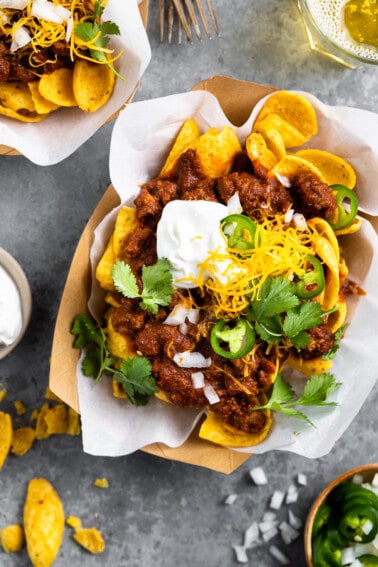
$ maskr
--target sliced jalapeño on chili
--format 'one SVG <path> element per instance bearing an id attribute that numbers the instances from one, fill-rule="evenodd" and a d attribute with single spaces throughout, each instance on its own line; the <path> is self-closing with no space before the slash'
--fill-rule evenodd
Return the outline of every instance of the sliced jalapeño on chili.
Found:
<path id="1" fill-rule="evenodd" d="M 211 330 L 210 337 L 210 342 L 214 352 L 222 357 L 230 359 L 236 359 L 241 358 L 249 353 L 253 346 L 255 341 L 255 333 L 249 321 L 245 317 L 241 317 L 234 320 L 219 319 L 214 325 Z"/>
<path id="2" fill-rule="evenodd" d="M 330 224 L 334 230 L 340 230 L 345 228 L 353 222 L 358 212 L 358 199 L 354 191 L 343 185 L 336 184 L 330 186 L 334 193 L 336 198 L 336 218 L 334 221 L 330 221 Z M 346 208 L 345 203 L 349 206 Z"/>
<path id="3" fill-rule="evenodd" d="M 232 214 L 222 219 L 221 224 L 222 230 L 227 240 L 228 245 L 230 248 L 234 248 L 238 250 L 249 250 L 255 248 L 256 223 L 247 216 L 240 214 Z"/>
<path id="4" fill-rule="evenodd" d="M 306 262 L 306 271 L 302 278 L 296 283 L 297 291 L 297 296 L 301 299 L 309 299 L 319 295 L 323 291 L 325 284 L 325 279 L 322 264 L 319 259 L 312 255 L 308 254 L 305 259 Z M 307 267 L 311 268 L 307 270 Z"/>

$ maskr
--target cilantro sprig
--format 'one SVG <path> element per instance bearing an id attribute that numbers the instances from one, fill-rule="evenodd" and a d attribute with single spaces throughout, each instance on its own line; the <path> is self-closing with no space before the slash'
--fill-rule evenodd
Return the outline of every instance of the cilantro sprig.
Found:
<path id="1" fill-rule="evenodd" d="M 137 406 L 144 405 L 148 402 L 149 397 L 157 391 L 155 381 L 152 375 L 152 366 L 147 358 L 139 356 L 134 358 L 130 357 L 123 360 L 118 369 L 115 365 L 118 359 L 112 355 L 108 349 L 106 335 L 103 329 L 99 325 L 98 326 L 88 313 L 84 313 L 76 316 L 70 331 L 75 337 L 73 347 L 86 350 L 82 363 L 83 375 L 94 378 L 95 383 L 99 381 L 102 375 L 106 374 L 112 376 L 115 380 L 121 384 L 129 400 L 132 404 Z"/>
<path id="2" fill-rule="evenodd" d="M 123 80 L 125 78 L 117 72 L 112 64 L 107 60 L 107 53 L 109 53 L 109 49 L 107 48 L 111 35 L 120 35 L 120 30 L 117 24 L 108 20 L 101 23 L 101 17 L 105 8 L 102 6 L 103 0 L 96 0 L 93 11 L 93 20 L 78 23 L 75 27 L 74 34 L 85 42 L 90 44 L 89 53 L 92 58 L 98 62 L 107 64 L 117 77 Z"/>
<path id="3" fill-rule="evenodd" d="M 281 413 L 286 416 L 302 419 L 315 428 L 315 426 L 306 414 L 296 408 L 295 406 L 336 406 L 337 402 L 331 402 L 325 400 L 341 385 L 331 373 L 324 373 L 317 375 L 312 375 L 307 381 L 302 395 L 297 397 L 291 385 L 284 380 L 282 371 L 277 376 L 273 386 L 270 398 L 266 404 L 252 408 L 252 411 L 256 410 L 267 409 Z"/>
<path id="4" fill-rule="evenodd" d="M 158 260 L 155 264 L 148 266 L 143 266 L 141 276 L 143 287 L 141 294 L 139 291 L 136 278 L 129 265 L 122 261 L 119 261 L 114 264 L 112 270 L 112 276 L 115 287 L 121 294 L 131 299 L 136 298 L 140 298 L 140 307 L 154 314 L 158 312 L 159 306 L 166 306 L 170 303 L 173 292 L 171 268 L 169 261 L 163 258 Z"/>
<path id="5" fill-rule="evenodd" d="M 310 339 L 307 330 L 322 324 L 324 316 L 331 313 L 323 311 L 320 303 L 313 301 L 301 301 L 297 295 L 297 288 L 288 279 L 281 276 L 267 278 L 260 287 L 258 298 L 251 300 L 248 309 L 248 319 L 254 323 L 255 329 L 261 339 L 270 344 L 278 344 L 284 339 L 288 340 L 293 346 L 299 350 L 307 347 Z"/>

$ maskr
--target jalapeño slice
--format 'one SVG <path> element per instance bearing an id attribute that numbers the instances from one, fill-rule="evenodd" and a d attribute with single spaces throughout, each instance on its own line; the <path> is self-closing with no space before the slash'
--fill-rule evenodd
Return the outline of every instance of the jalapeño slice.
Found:
<path id="1" fill-rule="evenodd" d="M 235 248 L 239 250 L 247 250 L 255 248 L 255 243 L 256 223 L 246 216 L 241 214 L 233 214 L 222 219 L 221 223 L 223 232 L 227 240 L 227 242 L 230 248 Z"/>
<path id="2" fill-rule="evenodd" d="M 337 207 L 336 212 L 337 217 L 335 221 L 329 223 L 334 230 L 340 230 L 345 228 L 353 222 L 358 212 L 358 199 L 354 191 L 343 185 L 336 184 L 330 186 L 334 193 L 336 198 Z M 344 203 L 349 205 L 347 210 Z"/>
<path id="3" fill-rule="evenodd" d="M 319 259 L 312 255 L 307 255 L 305 259 L 307 264 L 309 264 L 310 269 L 306 271 L 302 279 L 296 284 L 297 288 L 297 294 L 300 299 L 309 299 L 319 295 L 323 291 L 325 284 L 325 279 L 322 264 Z"/>
<path id="4" fill-rule="evenodd" d="M 253 346 L 255 341 L 255 334 L 253 329 L 248 320 L 241 316 L 238 320 L 228 320 L 222 319 L 217 321 L 212 328 L 210 336 L 210 342 L 215 353 L 225 358 L 232 359 L 242 358 L 243 356 L 247 355 Z"/>

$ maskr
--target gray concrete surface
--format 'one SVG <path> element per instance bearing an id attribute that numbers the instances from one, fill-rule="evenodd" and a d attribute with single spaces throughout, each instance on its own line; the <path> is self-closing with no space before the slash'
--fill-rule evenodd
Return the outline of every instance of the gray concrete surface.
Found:
<path id="1" fill-rule="evenodd" d="M 101 529 L 107 543 L 103 555 L 92 556 L 78 547 L 67 528 L 56 566 L 169 567 L 231 567 L 236 564 L 232 545 L 242 543 L 244 530 L 254 521 L 262 518 L 273 490 L 288 488 L 299 471 L 307 475 L 308 485 L 300 488 L 300 498 L 291 508 L 303 521 L 318 491 L 336 475 L 359 464 L 378 460 L 376 407 L 378 391 L 376 387 L 357 417 L 329 455 L 315 461 L 279 451 L 252 458 L 230 476 L 189 465 L 168 461 L 139 452 L 122 458 L 96 458 L 83 453 L 80 437 L 57 436 L 37 443 L 26 456 L 9 458 L 0 474 L 0 527 L 20 520 L 28 480 L 38 475 L 49 478 L 60 494 L 67 514 L 79 515 L 86 525 L 94 525 Z M 69 158 L 55 166 L 39 167 L 20 157 L 0 156 L 0 244 L 18 259 L 28 275 L 32 289 L 34 306 L 31 323 L 23 342 L 12 355 L 0 363 L 0 381 L 8 390 L 8 398 L 0 407 L 11 410 L 15 399 L 21 399 L 28 408 L 40 407 L 48 381 L 50 355 L 55 319 L 70 262 L 80 235 L 90 215 L 109 183 L 108 156 L 112 124 L 108 124 Z M 158 42 L 157 2 L 152 0 L 148 29 L 152 50 L 152 59 L 135 98 L 141 100 L 186 91 L 203 78 L 220 74 L 290 89 L 309 90 L 326 103 L 355 106 L 378 112 L 378 68 L 366 67 L 351 71 L 310 50 L 295 0 L 214 0 L 222 37 L 169 45 Z M 294 567 L 305 567 L 302 537 L 287 547 L 278 537 L 271 541 L 285 552 Z M 266 544 L 249 551 L 249 566 L 271 567 L 279 564 L 270 555 Z M 26 567 L 29 563 L 26 552 L 7 556 L 0 550 L 0 566 L 5 567 Z M 263 487 L 254 487 L 248 472 L 254 466 L 263 466 L 270 483 Z M 109 480 L 109 489 L 102 490 L 93 486 L 93 479 L 104 476 Z M 224 498 L 231 493 L 239 494 L 234 505 L 224 505 Z M 279 511 L 280 519 L 286 519 L 287 509 Z"/>

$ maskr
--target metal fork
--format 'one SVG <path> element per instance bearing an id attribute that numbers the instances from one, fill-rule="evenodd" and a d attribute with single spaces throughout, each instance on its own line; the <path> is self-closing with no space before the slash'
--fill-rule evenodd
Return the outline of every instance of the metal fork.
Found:
<path id="1" fill-rule="evenodd" d="M 178 42 L 181 43 L 183 30 L 187 39 L 191 44 L 193 41 L 192 27 L 194 30 L 195 34 L 200 41 L 202 40 L 202 34 L 196 11 L 197 10 L 204 29 L 208 38 L 212 37 L 208 17 L 209 16 L 216 35 L 219 35 L 219 28 L 213 5 L 211 0 L 206 0 L 208 14 L 207 13 L 202 0 L 159 0 L 159 15 L 160 41 L 163 42 L 165 35 L 165 24 L 167 24 L 167 34 L 168 42 L 172 43 L 173 31 L 176 21 L 178 30 Z"/>

